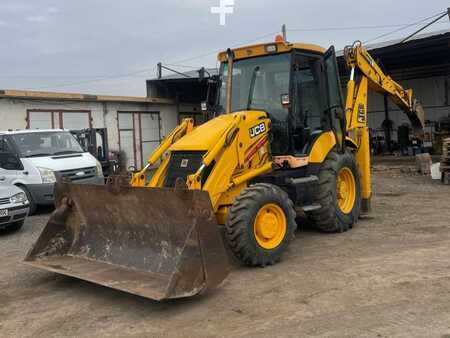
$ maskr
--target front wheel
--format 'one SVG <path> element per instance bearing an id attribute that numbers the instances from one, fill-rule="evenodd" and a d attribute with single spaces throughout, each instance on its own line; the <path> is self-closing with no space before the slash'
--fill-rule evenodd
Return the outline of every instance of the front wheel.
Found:
<path id="1" fill-rule="evenodd" d="M 279 261 L 282 254 L 287 248 L 296 228 L 294 207 L 286 192 L 280 188 L 271 184 L 260 183 L 251 186 L 245 189 L 235 201 L 229 211 L 228 218 L 226 224 L 226 238 L 231 249 L 237 258 L 241 260 L 244 264 L 251 266 L 261 266 L 272 265 Z"/>
<path id="2" fill-rule="evenodd" d="M 352 227 L 358 221 L 361 211 L 361 191 L 360 176 L 357 164 L 354 155 L 348 151 L 343 154 L 335 152 L 331 152 L 321 167 L 319 173 L 319 186 L 315 193 L 314 198 L 315 203 L 320 204 L 322 208 L 311 213 L 311 218 L 315 227 L 324 232 L 341 232 L 346 231 Z"/>

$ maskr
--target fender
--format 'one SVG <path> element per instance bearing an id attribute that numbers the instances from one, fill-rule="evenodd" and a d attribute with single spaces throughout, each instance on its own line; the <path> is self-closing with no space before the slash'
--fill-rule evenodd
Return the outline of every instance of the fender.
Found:
<path id="1" fill-rule="evenodd" d="M 309 163 L 313 163 L 320 164 L 324 162 L 329 153 L 333 150 L 336 145 L 336 137 L 332 131 L 328 131 L 321 134 L 315 141 L 311 149 L 309 156 Z"/>

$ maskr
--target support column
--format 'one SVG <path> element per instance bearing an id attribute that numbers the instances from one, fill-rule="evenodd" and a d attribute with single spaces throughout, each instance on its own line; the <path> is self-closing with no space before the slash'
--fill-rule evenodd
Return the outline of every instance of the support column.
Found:
<path id="1" fill-rule="evenodd" d="M 384 94 L 384 99 L 385 117 L 385 121 L 384 126 L 385 138 L 388 152 L 392 154 L 391 143 L 391 129 L 392 127 L 390 118 L 389 113 L 388 96 Z"/>

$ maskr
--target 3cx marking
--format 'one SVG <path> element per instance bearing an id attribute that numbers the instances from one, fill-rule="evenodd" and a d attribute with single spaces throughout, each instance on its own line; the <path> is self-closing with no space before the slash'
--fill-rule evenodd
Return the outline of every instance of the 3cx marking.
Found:
<path id="1" fill-rule="evenodd" d="M 265 123 L 261 123 L 249 129 L 251 139 L 265 132 L 266 130 L 266 128 Z"/>

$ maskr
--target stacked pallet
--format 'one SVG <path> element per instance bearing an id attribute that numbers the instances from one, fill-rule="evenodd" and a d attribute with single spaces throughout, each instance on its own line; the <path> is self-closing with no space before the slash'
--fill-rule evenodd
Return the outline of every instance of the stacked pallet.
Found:
<path id="1" fill-rule="evenodd" d="M 443 182 L 446 184 L 450 184 L 450 138 L 447 138 L 443 140 L 443 150 L 440 169 L 441 168 Z"/>

